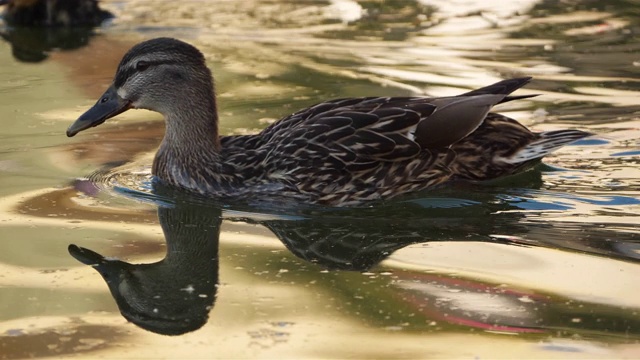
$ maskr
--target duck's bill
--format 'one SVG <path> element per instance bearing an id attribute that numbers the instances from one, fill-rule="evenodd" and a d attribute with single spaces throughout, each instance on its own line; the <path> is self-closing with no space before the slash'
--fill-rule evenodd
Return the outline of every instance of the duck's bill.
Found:
<path id="1" fill-rule="evenodd" d="M 89 265 L 96 266 L 106 262 L 107 260 L 101 255 L 91 250 L 84 248 L 78 246 L 73 244 L 69 244 L 68 249 L 69 253 L 77 260 L 84 264 Z"/>
<path id="2" fill-rule="evenodd" d="M 131 108 L 131 102 L 118 96 L 117 92 L 114 86 L 112 84 L 107 90 L 96 103 L 96 104 L 79 117 L 68 129 L 66 133 L 68 137 L 73 137 L 79 132 L 89 128 L 97 126 L 103 123 L 108 119 L 113 117 Z"/>
<path id="3" fill-rule="evenodd" d="M 80 247 L 71 243 L 68 247 L 68 251 L 75 259 L 84 264 L 94 267 L 98 272 L 104 276 L 108 276 L 109 272 L 113 273 L 114 269 L 120 269 L 129 265 L 122 261 L 112 258 L 106 258 L 98 253 L 86 248 Z M 109 284 L 109 279 L 105 278 Z"/>

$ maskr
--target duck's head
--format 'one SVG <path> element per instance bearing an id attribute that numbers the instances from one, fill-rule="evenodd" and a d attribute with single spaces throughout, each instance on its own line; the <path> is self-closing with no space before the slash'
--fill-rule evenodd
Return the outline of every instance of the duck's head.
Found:
<path id="1" fill-rule="evenodd" d="M 148 109 L 163 114 L 166 118 L 177 112 L 186 111 L 197 103 L 199 107 L 215 106 L 213 95 L 213 82 L 211 73 L 206 66 L 204 57 L 200 51 L 191 45 L 176 39 L 168 38 L 156 38 L 138 44 L 128 51 L 119 64 L 113 83 L 93 106 L 76 120 L 67 130 L 67 136 L 71 137 L 88 128 L 100 125 L 108 119 L 132 108 Z"/>

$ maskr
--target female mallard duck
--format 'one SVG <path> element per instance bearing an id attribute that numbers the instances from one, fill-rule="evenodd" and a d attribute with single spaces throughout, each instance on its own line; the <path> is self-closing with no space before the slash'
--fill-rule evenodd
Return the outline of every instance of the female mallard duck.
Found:
<path id="1" fill-rule="evenodd" d="M 113 83 L 95 105 L 76 120 L 66 131 L 69 137 L 132 108 L 142 108 L 160 112 L 166 119 L 166 133 L 153 162 L 152 173 L 166 184 L 206 196 L 232 198 L 255 196 L 263 197 L 284 196 L 305 202 L 337 206 L 353 205 L 431 188 L 456 180 L 485 180 L 513 174 L 534 164 L 551 151 L 590 134 L 579 130 L 565 130 L 534 133 L 514 120 L 488 111 L 496 104 L 525 97 L 508 95 L 528 82 L 530 78 L 510 79 L 453 97 L 432 98 L 418 97 L 375 97 L 338 99 L 321 103 L 287 116 L 255 135 L 218 136 L 218 121 L 212 76 L 201 53 L 194 47 L 177 39 L 159 38 L 143 42 L 133 47 L 120 62 Z"/>

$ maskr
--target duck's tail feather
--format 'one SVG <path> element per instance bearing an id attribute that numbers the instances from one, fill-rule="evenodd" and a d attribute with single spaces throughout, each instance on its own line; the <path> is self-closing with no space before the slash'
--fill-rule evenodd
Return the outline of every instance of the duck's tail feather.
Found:
<path id="1" fill-rule="evenodd" d="M 484 87 L 459 95 L 460 96 L 469 96 L 484 95 L 489 94 L 496 95 L 500 94 L 507 95 L 522 87 L 530 81 L 533 77 L 523 77 L 521 78 L 516 78 L 504 80 L 498 82 L 488 86 Z"/>
<path id="2" fill-rule="evenodd" d="M 557 131 L 540 132 L 538 139 L 528 144 L 509 157 L 504 157 L 500 159 L 501 161 L 513 164 L 520 164 L 534 160 L 538 160 L 552 152 L 566 145 L 583 138 L 594 135 L 590 133 L 578 130 L 557 130 Z"/>
<path id="3" fill-rule="evenodd" d="M 504 80 L 485 87 L 481 88 L 459 95 L 460 97 L 468 96 L 485 95 L 489 94 L 494 95 L 501 95 L 499 94 L 508 95 L 526 84 L 533 78 L 529 77 L 523 77 L 521 78 L 517 78 Z M 530 94 L 526 95 L 506 96 L 497 103 L 502 103 L 510 101 L 529 98 L 537 96 L 539 94 Z"/>
<path id="4" fill-rule="evenodd" d="M 541 95 L 539 94 L 530 94 L 526 95 L 521 95 L 511 96 L 507 96 L 498 103 L 504 103 L 510 101 L 524 99 L 535 97 Z"/>

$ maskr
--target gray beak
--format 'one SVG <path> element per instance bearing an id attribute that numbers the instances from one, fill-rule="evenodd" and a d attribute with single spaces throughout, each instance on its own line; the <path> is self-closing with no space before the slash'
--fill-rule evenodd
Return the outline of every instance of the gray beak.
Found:
<path id="1" fill-rule="evenodd" d="M 83 130 L 100 125 L 108 119 L 113 117 L 131 108 L 132 106 L 130 101 L 121 98 L 117 93 L 115 88 L 112 84 L 96 103 L 96 104 L 79 117 L 68 129 L 66 133 L 68 137 L 72 137 Z"/>

